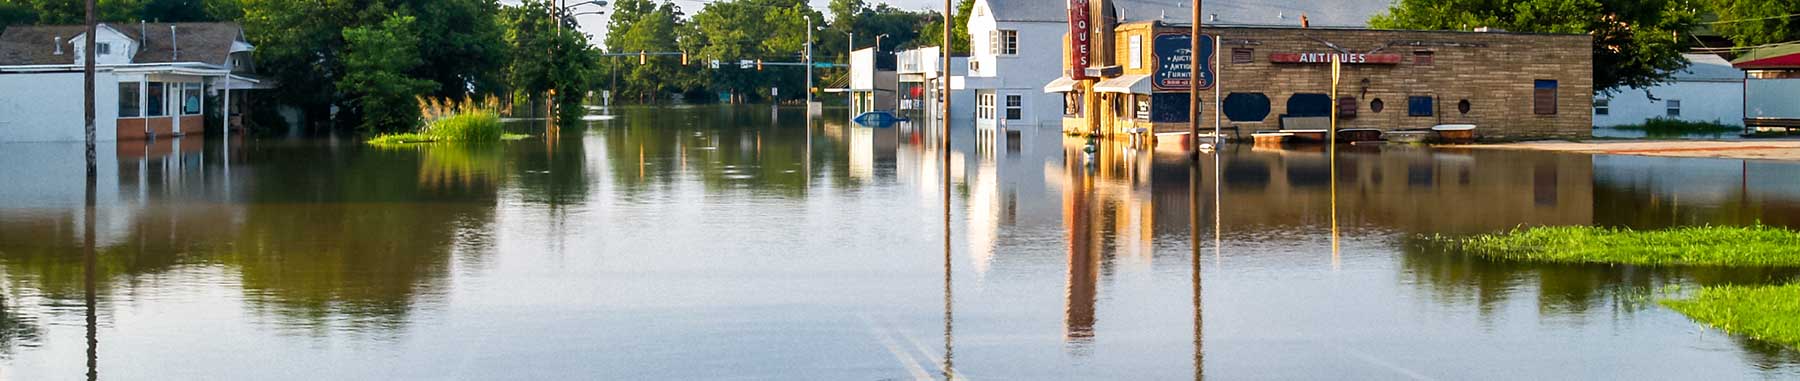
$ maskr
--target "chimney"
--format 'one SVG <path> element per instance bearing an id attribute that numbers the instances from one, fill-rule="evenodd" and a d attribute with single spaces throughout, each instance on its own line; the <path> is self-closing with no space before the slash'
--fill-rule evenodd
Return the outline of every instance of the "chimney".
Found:
<path id="1" fill-rule="evenodd" d="M 55 46 L 53 54 L 59 56 L 64 54 L 63 47 L 63 37 L 58 34 L 55 38 Z"/>
<path id="2" fill-rule="evenodd" d="M 172 56 L 170 60 L 175 61 L 179 60 L 179 45 L 177 35 L 177 25 L 170 25 L 171 40 L 172 52 Z"/>

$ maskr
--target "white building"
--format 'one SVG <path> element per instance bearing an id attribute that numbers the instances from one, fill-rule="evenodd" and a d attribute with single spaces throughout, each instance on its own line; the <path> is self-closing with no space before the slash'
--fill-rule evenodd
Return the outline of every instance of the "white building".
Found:
<path id="1" fill-rule="evenodd" d="M 938 47 L 925 47 L 896 53 L 899 106 L 900 112 L 916 112 L 935 117 L 940 113 L 942 103 L 938 95 L 943 87 L 942 56 Z M 974 94 L 966 91 L 965 81 L 968 74 L 969 57 L 952 56 L 950 66 L 951 102 L 950 119 L 953 125 L 972 122 L 976 113 L 974 106 Z"/>
<path id="2" fill-rule="evenodd" d="M 96 138 L 103 141 L 144 139 L 159 136 L 178 136 L 203 131 L 208 93 L 219 94 L 219 89 L 239 90 L 257 88 L 259 81 L 241 74 L 249 72 L 253 47 L 244 38 L 241 27 L 235 23 L 99 24 L 96 41 Z M 0 33 L 0 142 L 39 141 L 85 141 L 83 91 L 86 27 L 78 25 L 52 26 L 13 26 Z"/>
<path id="3" fill-rule="evenodd" d="M 1731 63 L 1718 56 L 1710 54 L 1684 54 L 1691 64 L 1676 74 L 1673 82 L 1646 89 L 1627 89 L 1615 94 L 1597 96 L 1594 102 L 1594 124 L 1599 127 L 1607 127 L 1641 124 L 1652 118 L 1664 118 L 1695 122 L 1714 122 L 1734 126 L 1743 126 L 1745 72 L 1733 67 Z"/>
<path id="4" fill-rule="evenodd" d="M 898 100 L 897 95 L 898 83 L 894 56 L 877 54 L 875 47 L 853 51 L 850 58 L 850 76 L 847 90 L 849 97 L 852 117 L 866 112 L 879 110 L 898 111 Z"/>
<path id="5" fill-rule="evenodd" d="M 969 87 L 976 90 L 977 126 L 990 129 L 1002 126 L 1059 126 L 1064 111 L 1062 94 L 1045 91 L 1047 85 L 1064 76 L 1063 37 L 1070 31 L 1067 2 L 1047 2 L 1039 0 L 976 0 L 968 24 L 972 52 L 969 61 Z M 1387 8 L 1389 0 L 1351 0 L 1320 2 L 1305 2 L 1258 0 L 1206 1 L 1207 25 L 1300 26 L 1304 17 L 1310 25 L 1324 27 L 1365 27 L 1369 18 Z M 1190 21 L 1192 12 L 1185 1 L 1136 0 L 1113 0 L 1115 13 L 1123 22 L 1149 20 Z"/>

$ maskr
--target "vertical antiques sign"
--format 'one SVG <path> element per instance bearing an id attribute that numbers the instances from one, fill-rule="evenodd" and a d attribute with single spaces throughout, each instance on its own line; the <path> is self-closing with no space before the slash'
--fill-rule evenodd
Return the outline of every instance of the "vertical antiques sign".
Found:
<path id="1" fill-rule="evenodd" d="M 1069 0 L 1068 5 L 1070 30 L 1069 35 L 1070 46 L 1069 77 L 1076 80 L 1090 79 L 1085 70 L 1091 62 L 1090 41 L 1091 36 L 1090 32 L 1091 26 L 1089 16 L 1089 0 Z"/>
<path id="2" fill-rule="evenodd" d="M 1154 52 L 1157 65 L 1152 83 L 1154 91 L 1184 91 L 1195 85 L 1194 81 L 1198 80 L 1198 89 L 1211 89 L 1214 85 L 1214 68 L 1211 63 L 1215 60 L 1215 47 L 1212 36 L 1203 35 L 1199 44 L 1202 49 L 1200 56 L 1201 61 L 1197 64 L 1192 61 L 1192 39 L 1188 34 L 1157 34 L 1154 43 Z M 1196 66 L 1200 75 L 1195 78 Z"/>

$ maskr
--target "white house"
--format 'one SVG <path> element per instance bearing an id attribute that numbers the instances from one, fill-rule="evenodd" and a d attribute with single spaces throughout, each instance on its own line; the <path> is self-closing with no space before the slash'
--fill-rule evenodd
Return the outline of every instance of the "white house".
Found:
<path id="1" fill-rule="evenodd" d="M 879 110 L 897 111 L 898 107 L 897 89 L 898 81 L 894 56 L 877 54 L 875 47 L 853 51 L 850 58 L 850 76 L 847 91 L 849 95 L 852 117 L 865 112 Z"/>
<path id="2" fill-rule="evenodd" d="M 244 37 L 240 25 L 233 23 L 142 23 L 136 24 L 99 24 L 95 44 L 96 65 L 97 139 L 105 141 L 142 139 L 202 132 L 208 91 L 218 95 L 221 89 L 240 90 L 265 87 L 256 79 L 243 75 L 251 70 L 251 46 Z M 83 102 L 85 27 L 78 25 L 13 26 L 0 33 L 0 142 L 35 141 L 85 141 Z"/>
<path id="3" fill-rule="evenodd" d="M 1742 126 L 1744 115 L 1744 91 L 1745 71 L 1733 67 L 1731 63 L 1716 55 L 1708 54 L 1684 54 L 1691 64 L 1676 74 L 1673 82 L 1641 90 L 1628 89 L 1615 94 L 1597 96 L 1594 102 L 1594 124 L 1599 127 L 1606 127 L 1641 124 L 1652 118 L 1664 118 L 1695 122 L 1715 122 L 1727 125 Z"/>
<path id="4" fill-rule="evenodd" d="M 1059 126 L 1064 111 L 1062 94 L 1045 91 L 1047 85 L 1064 76 L 1063 38 L 1070 30 L 1067 2 L 1048 2 L 1040 0 L 976 0 L 968 24 L 972 52 L 969 61 L 969 87 L 976 90 L 977 125 L 986 128 L 1005 126 Z M 1365 27 L 1369 18 L 1387 8 L 1389 0 L 1349 0 L 1322 2 L 1304 2 L 1261 0 L 1207 1 L 1204 9 L 1207 25 L 1300 26 L 1304 17 L 1310 25 L 1325 27 Z M 1185 1 L 1139 0 L 1113 0 L 1115 12 L 1122 22 L 1148 20 L 1191 21 L 1192 11 Z"/>

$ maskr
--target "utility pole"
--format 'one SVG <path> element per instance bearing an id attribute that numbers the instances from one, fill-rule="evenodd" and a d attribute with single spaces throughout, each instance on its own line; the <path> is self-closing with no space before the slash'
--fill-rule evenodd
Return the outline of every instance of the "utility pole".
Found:
<path id="1" fill-rule="evenodd" d="M 1198 133 L 1200 123 L 1199 112 L 1202 104 L 1201 93 L 1199 86 L 1201 70 L 1202 32 L 1202 6 L 1203 0 L 1194 0 L 1193 4 L 1190 61 L 1190 101 L 1188 146 L 1189 146 L 1190 159 L 1198 161 L 1199 144 Z"/>
<path id="2" fill-rule="evenodd" d="M 95 290 L 96 236 L 97 173 L 96 152 L 96 69 L 95 54 L 97 34 L 96 0 L 86 0 L 85 4 L 84 73 L 85 167 L 84 227 L 83 240 L 84 276 L 87 331 L 87 376 L 90 380 L 98 378 L 97 368 L 98 364 L 97 316 L 94 309 L 96 298 Z"/>
<path id="3" fill-rule="evenodd" d="M 941 116 L 944 121 L 942 136 L 946 169 L 948 174 L 948 164 L 950 137 L 949 133 L 951 104 L 950 98 L 951 84 L 951 73 L 952 28 L 954 8 L 951 0 L 945 0 L 944 4 L 946 8 L 944 14 L 945 18 L 941 50 L 942 56 L 942 74 L 939 79 L 942 83 L 940 95 L 941 101 Z"/>
<path id="4" fill-rule="evenodd" d="M 91 211 L 93 207 L 92 192 L 97 180 L 96 147 L 96 103 L 95 99 L 96 89 L 95 79 L 96 73 L 95 52 L 97 23 L 96 12 L 96 0 L 85 0 L 85 33 L 83 54 L 84 58 L 84 101 L 86 176 L 89 189 L 89 199 L 88 206 L 91 218 Z"/>

